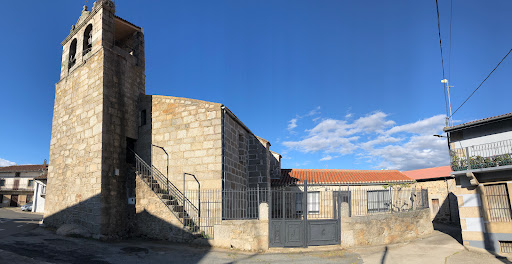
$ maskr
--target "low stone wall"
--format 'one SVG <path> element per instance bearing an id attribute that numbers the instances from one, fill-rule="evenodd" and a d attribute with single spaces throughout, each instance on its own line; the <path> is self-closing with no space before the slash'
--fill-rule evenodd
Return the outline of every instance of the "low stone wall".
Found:
<path id="1" fill-rule="evenodd" d="M 182 224 L 170 210 L 141 178 L 136 176 L 136 221 L 135 234 L 136 236 L 180 242 L 184 240 L 186 241 L 190 241 L 194 239 L 192 235 L 183 230 Z"/>
<path id="2" fill-rule="evenodd" d="M 429 234 L 433 232 L 433 228 L 430 217 L 430 211 L 428 208 L 420 210 L 390 214 L 380 214 L 361 217 L 342 217 L 341 230 L 341 245 L 344 247 L 368 245 L 377 245 L 395 243 L 412 239 Z"/>
<path id="3" fill-rule="evenodd" d="M 215 247 L 230 248 L 253 251 L 266 250 L 268 249 L 268 242 L 269 238 L 268 231 L 268 220 L 223 220 L 221 224 L 214 226 L 214 239 L 209 242 Z"/>

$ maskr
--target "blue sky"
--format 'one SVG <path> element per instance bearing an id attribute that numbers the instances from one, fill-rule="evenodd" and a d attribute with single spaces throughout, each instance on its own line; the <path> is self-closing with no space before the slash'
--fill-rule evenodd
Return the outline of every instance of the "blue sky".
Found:
<path id="1" fill-rule="evenodd" d="M 271 149 L 283 154 L 282 168 L 383 169 L 414 169 L 448 164 L 446 142 L 431 135 L 442 132 L 445 112 L 435 1 L 281 1 L 151 1 L 117 0 L 117 15 L 144 28 L 146 45 L 146 93 L 177 96 L 222 103 L 227 106 L 256 134 L 271 141 Z M 6 1 L 0 10 L 0 23 L 5 25 L 2 31 L 0 75 L 2 92 L 0 142 L 0 166 L 12 164 L 36 164 L 48 159 L 55 87 L 59 77 L 62 48 L 60 44 L 78 18 L 85 1 Z M 453 107 L 458 107 L 512 47 L 511 18 L 512 1 L 453 1 L 451 55 L 449 41 L 450 0 L 439 1 L 446 74 L 450 81 Z M 512 58 L 508 58 L 471 99 L 454 116 L 455 124 L 510 112 Z"/>

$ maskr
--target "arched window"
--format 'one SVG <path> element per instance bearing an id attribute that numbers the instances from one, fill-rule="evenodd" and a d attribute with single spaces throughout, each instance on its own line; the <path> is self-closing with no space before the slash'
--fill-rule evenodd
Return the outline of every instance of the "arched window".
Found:
<path id="1" fill-rule="evenodd" d="M 70 45 L 69 53 L 69 57 L 68 68 L 69 70 L 75 64 L 76 60 L 76 52 L 77 40 L 75 39 L 74 38 Z"/>
<path id="2" fill-rule="evenodd" d="M 83 41 L 83 55 L 84 55 L 91 51 L 92 47 L 92 24 L 89 24 L 86 28 L 84 32 Z"/>

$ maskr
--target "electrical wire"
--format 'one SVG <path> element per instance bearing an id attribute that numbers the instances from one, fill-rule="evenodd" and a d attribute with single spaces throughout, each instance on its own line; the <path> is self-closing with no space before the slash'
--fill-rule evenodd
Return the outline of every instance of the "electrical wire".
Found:
<path id="1" fill-rule="evenodd" d="M 507 57 L 512 51 L 512 49 L 511 48 L 508 52 L 496 66 L 488 75 L 469 96 L 453 113 L 454 114 L 451 114 L 450 118 L 468 101 L 482 85 L 491 75 L 500 65 Z"/>
<path id="2" fill-rule="evenodd" d="M 442 71 L 443 79 L 445 79 L 445 74 L 444 63 L 442 46 L 442 42 L 440 26 L 440 18 L 439 13 L 438 0 L 436 0 L 437 19 L 438 27 L 438 32 L 440 47 L 441 57 Z M 444 88 L 445 107 L 447 117 L 449 115 L 448 108 L 447 98 L 446 91 L 446 84 L 444 84 Z"/>
<path id="3" fill-rule="evenodd" d="M 450 21 L 449 26 L 449 47 L 448 70 L 448 79 L 451 80 L 451 62 L 452 44 L 452 22 L 453 14 L 452 16 L 453 6 L 453 0 L 450 0 Z"/>

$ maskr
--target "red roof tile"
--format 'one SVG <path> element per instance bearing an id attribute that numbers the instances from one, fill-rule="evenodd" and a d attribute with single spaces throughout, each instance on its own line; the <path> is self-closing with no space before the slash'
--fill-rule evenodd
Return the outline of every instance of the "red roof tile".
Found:
<path id="1" fill-rule="evenodd" d="M 0 167 L 0 172 L 23 172 L 36 171 L 40 171 L 47 168 L 49 166 L 44 164 L 43 164 L 40 164 L 36 165 L 17 165 L 4 167 Z"/>
<path id="2" fill-rule="evenodd" d="M 357 183 L 385 183 L 408 182 L 412 182 L 413 180 L 397 170 L 346 170 L 324 169 L 281 169 L 281 178 L 272 180 L 272 185 L 302 184 L 306 180 L 311 184 L 341 184 L 348 183 L 352 184 Z"/>
<path id="3" fill-rule="evenodd" d="M 451 174 L 451 170 L 450 166 L 441 166 L 443 167 L 439 167 L 420 169 L 416 170 L 404 171 L 402 173 L 413 179 L 417 180 L 426 179 L 433 179 L 437 178 L 450 177 Z"/>
<path id="4" fill-rule="evenodd" d="M 49 174 L 46 173 L 44 174 L 43 174 L 34 178 L 36 180 L 47 180 L 47 175 Z"/>

